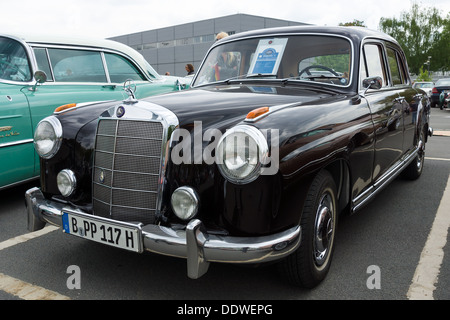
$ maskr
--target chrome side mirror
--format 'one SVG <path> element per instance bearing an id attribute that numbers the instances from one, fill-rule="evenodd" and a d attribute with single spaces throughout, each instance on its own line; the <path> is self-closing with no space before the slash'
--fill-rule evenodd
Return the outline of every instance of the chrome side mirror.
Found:
<path id="1" fill-rule="evenodd" d="M 382 88 L 383 84 L 383 81 L 381 77 L 377 76 L 375 77 L 370 77 L 363 80 L 362 84 L 365 89 L 364 94 L 365 95 L 369 88 L 370 89 L 374 89 L 378 90 Z"/>
<path id="2" fill-rule="evenodd" d="M 37 86 L 46 82 L 47 80 L 47 76 L 45 72 L 39 70 L 34 73 L 34 78 L 36 81 L 36 82 L 32 88 L 30 88 L 30 91 L 36 91 Z"/>
<path id="3" fill-rule="evenodd" d="M 37 70 L 34 75 L 34 79 L 40 84 L 45 83 L 47 80 L 47 76 L 45 72 L 43 71 Z"/>

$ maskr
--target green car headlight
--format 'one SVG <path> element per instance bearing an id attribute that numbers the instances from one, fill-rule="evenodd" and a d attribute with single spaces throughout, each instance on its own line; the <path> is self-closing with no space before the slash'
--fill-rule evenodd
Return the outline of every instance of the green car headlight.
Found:
<path id="1" fill-rule="evenodd" d="M 241 125 L 228 130 L 218 142 L 216 157 L 216 162 L 221 173 L 225 178 L 231 182 L 238 184 L 245 184 L 253 181 L 258 178 L 261 173 L 261 168 L 263 164 L 268 156 L 268 146 L 267 141 L 262 133 L 254 127 L 245 125 Z"/>
<path id="2" fill-rule="evenodd" d="M 36 128 L 34 135 L 34 143 L 35 149 L 40 157 L 48 159 L 54 156 L 59 149 L 61 144 L 63 130 L 60 121 L 54 116 L 50 116 L 40 121 Z"/>

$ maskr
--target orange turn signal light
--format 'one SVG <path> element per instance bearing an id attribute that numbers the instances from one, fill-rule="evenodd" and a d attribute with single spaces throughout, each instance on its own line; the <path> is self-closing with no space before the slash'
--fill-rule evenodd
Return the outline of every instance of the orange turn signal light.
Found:
<path id="1" fill-rule="evenodd" d="M 74 103 L 70 103 L 72 104 L 68 104 L 57 107 L 54 112 L 60 112 L 74 107 L 78 104 Z"/>
<path id="2" fill-rule="evenodd" d="M 255 109 L 248 113 L 246 119 L 251 120 L 256 118 L 268 112 L 269 112 L 269 107 L 263 107 Z"/>

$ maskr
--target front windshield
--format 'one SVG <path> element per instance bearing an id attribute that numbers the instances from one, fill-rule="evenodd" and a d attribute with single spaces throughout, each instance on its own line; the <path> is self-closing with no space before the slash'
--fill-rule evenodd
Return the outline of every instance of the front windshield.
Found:
<path id="1" fill-rule="evenodd" d="M 272 38 L 255 38 L 236 41 L 222 44 L 211 50 L 198 73 L 193 85 L 203 85 L 216 82 L 237 79 L 261 78 L 268 79 L 286 79 L 317 82 L 340 86 L 348 86 L 351 80 L 349 76 L 351 72 L 351 46 L 349 41 L 340 37 L 326 36 L 303 35 L 287 36 Z"/>
<path id="2" fill-rule="evenodd" d="M 31 81 L 31 71 L 27 55 L 25 50 L 23 46 L 18 42 L 12 39 L 0 37 L 0 79 L 4 80 L 24 82 Z"/>

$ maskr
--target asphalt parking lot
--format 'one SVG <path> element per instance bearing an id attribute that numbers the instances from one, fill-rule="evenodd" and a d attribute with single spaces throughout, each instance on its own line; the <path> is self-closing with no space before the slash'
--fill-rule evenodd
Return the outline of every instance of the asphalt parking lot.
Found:
<path id="1" fill-rule="evenodd" d="M 337 236 L 337 244 L 332 267 L 326 280 L 312 291 L 292 287 L 277 275 L 275 265 L 252 268 L 221 264 L 213 264 L 205 276 L 197 280 L 191 280 L 186 277 L 185 260 L 151 254 L 138 255 L 65 235 L 59 229 L 47 228 L 41 233 L 28 233 L 24 201 L 24 192 L 36 183 L 0 191 L 0 300 L 13 300 L 69 299 L 76 300 L 172 300 L 181 302 L 186 300 L 266 300 L 320 300 L 324 299 L 345 300 L 392 300 L 423 299 L 450 300 L 450 251 L 448 230 L 450 211 L 450 147 L 450 110 L 432 109 L 431 123 L 437 134 L 428 141 L 424 173 L 418 181 L 408 181 L 398 178 L 358 214 L 341 219 Z"/>

